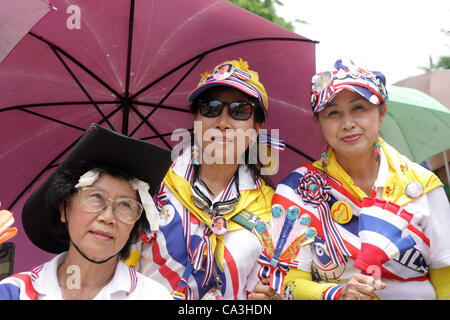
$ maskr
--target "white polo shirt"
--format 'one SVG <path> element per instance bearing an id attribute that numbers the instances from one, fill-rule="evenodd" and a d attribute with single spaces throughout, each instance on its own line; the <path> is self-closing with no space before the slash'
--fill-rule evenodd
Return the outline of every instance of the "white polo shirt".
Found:
<path id="1" fill-rule="evenodd" d="M 13 275 L 5 279 L 0 282 L 0 299 L 5 300 L 63 300 L 62 293 L 58 283 L 57 274 L 57 268 L 65 259 L 67 252 L 58 255 L 51 260 L 43 264 L 33 268 L 30 272 L 25 272 Z M 124 263 L 123 261 L 119 260 L 113 277 L 109 283 L 104 287 L 100 291 L 92 300 L 172 300 L 172 297 L 165 287 L 157 282 L 146 277 Z"/>

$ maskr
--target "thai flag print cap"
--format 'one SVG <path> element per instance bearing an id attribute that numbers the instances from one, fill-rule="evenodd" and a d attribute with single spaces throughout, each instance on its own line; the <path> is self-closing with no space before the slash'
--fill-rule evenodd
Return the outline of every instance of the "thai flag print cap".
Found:
<path id="1" fill-rule="evenodd" d="M 212 71 L 208 71 L 202 74 L 199 82 L 195 89 L 190 94 L 188 100 L 193 101 L 205 90 L 215 86 L 227 86 L 235 88 L 253 97 L 257 98 L 265 114 L 268 108 L 268 98 L 267 93 L 263 85 L 259 80 L 259 76 L 257 72 L 249 69 L 248 63 L 240 58 L 239 60 L 232 60 L 223 62 L 217 65 Z"/>
<path id="2" fill-rule="evenodd" d="M 388 100 L 388 94 L 386 88 L 386 78 L 381 72 L 373 71 L 368 71 L 355 65 L 350 59 L 346 61 L 339 59 L 334 63 L 335 71 L 326 71 L 316 74 L 312 77 L 311 102 L 313 112 L 319 112 L 333 99 L 336 94 L 344 90 L 350 90 L 359 94 L 365 99 L 371 103 L 376 104 L 381 104 Z"/>

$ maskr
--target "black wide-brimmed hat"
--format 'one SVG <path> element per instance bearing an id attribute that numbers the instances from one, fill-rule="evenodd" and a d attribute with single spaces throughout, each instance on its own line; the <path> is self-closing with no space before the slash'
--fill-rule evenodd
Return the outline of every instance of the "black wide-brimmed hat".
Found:
<path id="1" fill-rule="evenodd" d="M 55 219 L 60 217 L 57 204 L 47 204 L 46 195 L 53 180 L 63 170 L 70 170 L 83 162 L 90 162 L 100 165 L 104 165 L 117 168 L 132 175 L 136 178 L 148 183 L 150 187 L 149 191 L 152 196 L 156 194 L 166 173 L 171 165 L 171 152 L 167 150 L 144 141 L 129 137 L 104 128 L 96 124 L 92 124 L 66 157 L 50 176 L 34 191 L 24 204 L 22 215 L 22 221 L 25 232 L 31 241 L 41 249 L 51 253 L 60 253 L 68 250 L 68 241 L 62 242 L 57 240 L 50 230 L 56 223 Z"/>

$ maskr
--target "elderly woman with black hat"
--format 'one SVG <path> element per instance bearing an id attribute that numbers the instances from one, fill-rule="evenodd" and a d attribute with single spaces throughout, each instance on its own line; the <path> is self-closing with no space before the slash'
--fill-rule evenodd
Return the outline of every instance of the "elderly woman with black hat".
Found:
<path id="1" fill-rule="evenodd" d="M 268 98 L 266 91 L 259 79 L 258 73 L 249 69 L 248 64 L 241 59 L 223 62 L 210 71 L 203 74 L 199 83 L 189 96 L 194 123 L 194 137 L 177 158 L 167 174 L 157 195 L 161 221 L 158 231 L 143 235 L 141 246 L 135 252 L 135 264 L 139 260 L 139 271 L 159 282 L 172 292 L 175 299 L 246 299 L 250 291 L 254 298 L 270 299 L 276 293 L 267 286 L 258 285 L 258 258 L 262 247 L 252 231 L 255 221 L 268 218 L 273 191 L 267 178 L 263 176 L 262 171 L 273 172 L 271 168 L 275 161 L 256 161 L 258 157 L 251 151 L 260 148 L 268 148 L 268 143 L 276 140 L 260 135 L 266 116 Z M 227 71 L 219 76 L 225 65 Z M 220 221 L 222 228 L 215 228 Z"/>
<path id="2" fill-rule="evenodd" d="M 166 171 L 171 164 L 170 152 L 145 142 L 124 136 L 96 125 L 92 125 L 64 160 L 43 184 L 33 192 L 24 205 L 22 219 L 25 231 L 32 242 L 40 248 L 51 253 L 59 253 L 52 260 L 33 268 L 30 272 L 25 272 L 13 275 L 0 282 L 0 299 L 37 299 L 41 300 L 78 299 L 172 299 L 170 294 L 162 285 L 144 276 L 125 264 L 122 259 L 127 258 L 131 244 L 137 240 L 139 229 L 147 226 L 158 216 L 151 195 L 156 192 Z"/>
<path id="3" fill-rule="evenodd" d="M 447 237 L 450 227 L 450 208 L 440 181 L 433 173 L 406 158 L 379 137 L 379 129 L 387 111 L 386 103 L 388 96 L 385 86 L 386 82 L 384 75 L 379 72 L 372 72 L 356 66 L 353 62 L 338 60 L 335 64 L 336 70 L 317 73 L 312 80 L 312 106 L 316 122 L 323 134 L 326 144 L 320 160 L 296 169 L 278 185 L 272 202 L 288 207 L 295 205 L 311 216 L 313 225 L 319 233 L 313 244 L 302 248 L 296 261 L 296 267 L 290 270 L 285 280 L 287 296 L 296 299 L 331 299 L 350 300 L 389 299 L 450 299 L 450 242 Z"/>

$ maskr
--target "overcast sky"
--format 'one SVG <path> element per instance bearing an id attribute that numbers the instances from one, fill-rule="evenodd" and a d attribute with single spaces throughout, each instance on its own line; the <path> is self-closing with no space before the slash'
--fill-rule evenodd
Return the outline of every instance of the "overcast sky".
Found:
<path id="1" fill-rule="evenodd" d="M 335 61 L 339 58 L 349 58 L 357 64 L 370 70 L 383 72 L 386 76 L 388 85 L 405 78 L 423 73 L 418 66 L 429 66 L 429 56 L 431 55 L 435 64 L 439 56 L 450 55 L 450 35 L 446 35 L 442 30 L 450 30 L 450 0 L 319 0 L 281 0 L 285 6 L 276 6 L 277 13 L 288 21 L 292 21 L 296 19 L 305 20 L 309 24 L 294 23 L 297 33 L 310 39 L 320 41 L 316 48 L 316 64 L 317 72 L 332 68 Z"/>

